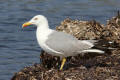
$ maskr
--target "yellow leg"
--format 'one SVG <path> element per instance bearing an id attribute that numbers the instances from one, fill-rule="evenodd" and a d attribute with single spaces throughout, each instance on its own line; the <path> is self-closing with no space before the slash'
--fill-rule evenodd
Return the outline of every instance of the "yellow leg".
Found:
<path id="1" fill-rule="evenodd" d="M 64 58 L 62 59 L 62 63 L 60 69 L 61 70 L 62 70 L 64 65 L 66 61 L 66 58 Z"/>

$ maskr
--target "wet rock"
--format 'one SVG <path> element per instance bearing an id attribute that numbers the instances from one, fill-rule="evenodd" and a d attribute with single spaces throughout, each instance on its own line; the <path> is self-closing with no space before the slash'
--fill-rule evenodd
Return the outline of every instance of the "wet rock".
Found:
<path id="1" fill-rule="evenodd" d="M 66 32 L 72 35 L 73 35 L 79 39 L 96 39 L 100 38 L 101 34 L 103 30 L 104 26 L 94 20 L 90 21 L 84 21 L 72 20 L 69 18 L 65 19 L 62 23 L 61 21 L 61 25 L 56 27 L 57 30 L 60 31 Z"/>
<path id="2" fill-rule="evenodd" d="M 67 62 L 65 66 L 63 71 L 59 71 L 59 69 L 61 62 L 59 57 L 55 57 L 48 54 L 43 51 L 41 53 L 40 58 L 41 64 L 35 64 L 32 66 L 26 67 L 19 72 L 15 73 L 11 80 L 120 80 L 120 16 L 118 11 L 118 15 L 109 20 L 106 25 L 102 25 L 94 20 L 90 21 L 85 21 L 73 20 L 69 18 L 68 18 L 61 22 L 60 26 L 58 26 L 55 28 L 59 31 L 67 32 L 68 33 L 73 35 L 79 39 L 103 39 L 103 43 L 102 47 L 113 47 L 113 49 L 106 53 L 102 55 L 94 54 L 89 54 L 87 52 L 85 56 L 80 55 L 73 57 L 69 57 L 67 58 Z M 106 46 L 105 41 L 108 42 L 112 43 Z M 110 53 L 112 54 L 107 54 Z"/>
<path id="3" fill-rule="evenodd" d="M 103 30 L 103 35 L 105 39 L 115 43 L 117 47 L 118 45 L 120 48 L 120 16 L 119 11 L 117 15 L 118 16 L 111 18 L 113 19 L 108 20 L 107 23 L 107 24 L 104 31 Z"/>

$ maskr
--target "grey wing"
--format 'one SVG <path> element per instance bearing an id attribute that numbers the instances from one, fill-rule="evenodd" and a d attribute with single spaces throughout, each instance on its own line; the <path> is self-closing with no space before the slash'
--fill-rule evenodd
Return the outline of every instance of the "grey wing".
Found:
<path id="1" fill-rule="evenodd" d="M 97 43 L 99 41 L 97 40 L 83 40 L 89 42 L 93 44 Z"/>
<path id="2" fill-rule="evenodd" d="M 91 42 L 89 41 L 91 40 L 80 40 L 78 41 L 79 51 L 80 51 L 89 49 L 93 47 L 95 45 Z"/>
<path id="3" fill-rule="evenodd" d="M 77 46 L 76 45 L 78 44 L 76 44 L 78 40 L 76 39 L 78 38 L 73 37 L 73 36 L 66 33 L 54 31 L 54 33 L 53 33 L 48 36 L 48 40 L 46 41 L 46 45 L 47 45 L 52 49 L 58 52 L 65 53 L 71 53 L 77 50 L 76 48 Z"/>
<path id="4" fill-rule="evenodd" d="M 82 40 L 77 40 L 77 38 L 73 37 L 73 36 L 66 33 L 60 32 L 56 32 L 55 30 L 55 32 L 51 34 L 48 36 L 48 40 L 46 42 L 47 45 L 54 50 L 58 52 L 64 53 L 69 56 L 70 54 L 70 56 L 75 54 L 72 53 L 74 53 L 78 54 L 84 50 L 91 48 L 93 46 L 92 43 L 85 41 L 87 40 L 83 41 L 85 40 L 80 41 Z"/>

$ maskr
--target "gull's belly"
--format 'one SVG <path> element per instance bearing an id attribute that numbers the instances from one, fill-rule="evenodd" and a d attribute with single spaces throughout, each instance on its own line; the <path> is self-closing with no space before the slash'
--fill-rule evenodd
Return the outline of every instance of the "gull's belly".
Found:
<path id="1" fill-rule="evenodd" d="M 40 46 L 43 50 L 49 54 L 53 55 L 54 56 L 62 56 L 64 54 L 59 52 L 58 52 L 52 49 L 45 45 L 40 45 Z"/>
<path id="2" fill-rule="evenodd" d="M 42 40 L 38 39 L 38 42 L 40 46 L 43 50 L 49 54 L 53 55 L 54 56 L 63 56 L 63 53 L 61 53 L 52 49 L 47 45 L 45 44 L 45 40 Z"/>

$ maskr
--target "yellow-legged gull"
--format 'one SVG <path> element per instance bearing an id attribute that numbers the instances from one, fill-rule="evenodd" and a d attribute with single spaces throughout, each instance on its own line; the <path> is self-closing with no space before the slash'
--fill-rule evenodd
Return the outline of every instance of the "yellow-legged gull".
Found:
<path id="1" fill-rule="evenodd" d="M 37 26 L 36 37 L 37 35 L 37 40 L 40 46 L 43 50 L 49 54 L 56 56 L 58 56 L 62 59 L 62 63 L 60 69 L 61 70 L 62 70 L 64 65 L 66 61 L 66 57 L 70 56 L 74 56 L 78 54 L 89 52 L 104 53 L 104 51 L 96 49 L 91 49 L 94 45 L 94 41 L 90 40 L 79 40 L 73 36 L 69 34 L 63 32 L 59 32 L 55 30 L 50 29 L 49 27 L 47 18 L 42 15 L 38 15 L 34 17 L 29 21 L 23 24 L 22 27 L 25 27 L 31 25 L 35 25 Z"/>

